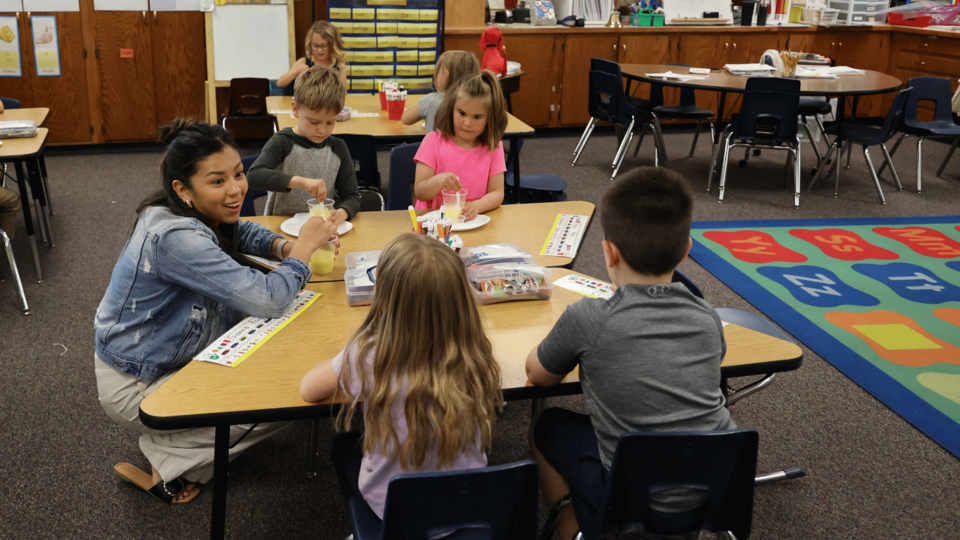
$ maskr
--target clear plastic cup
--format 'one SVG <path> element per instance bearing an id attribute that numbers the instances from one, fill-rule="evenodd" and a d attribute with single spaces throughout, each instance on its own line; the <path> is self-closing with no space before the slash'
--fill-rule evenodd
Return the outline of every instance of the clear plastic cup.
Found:
<path id="1" fill-rule="evenodd" d="M 338 237 L 334 236 L 331 240 L 323 243 L 320 246 L 312 255 L 310 261 L 310 266 L 314 274 L 324 275 L 332 273 L 333 269 L 336 252 L 336 242 Z"/>
<path id="2" fill-rule="evenodd" d="M 321 202 L 317 199 L 311 199 L 307 201 L 310 216 L 320 216 L 325 220 L 329 220 L 334 210 L 334 199 L 326 199 Z"/>
<path id="3" fill-rule="evenodd" d="M 441 190 L 441 193 L 445 209 L 444 212 L 445 217 L 451 219 L 455 222 L 463 222 L 462 210 L 464 205 L 467 201 L 467 190 L 463 189 L 458 191 L 454 190 Z"/>

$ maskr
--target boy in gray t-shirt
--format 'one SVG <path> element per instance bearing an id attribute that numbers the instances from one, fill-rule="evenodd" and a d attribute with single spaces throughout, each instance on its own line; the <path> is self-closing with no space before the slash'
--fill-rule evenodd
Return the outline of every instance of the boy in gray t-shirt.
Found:
<path id="1" fill-rule="evenodd" d="M 526 369 L 531 382 L 542 387 L 557 384 L 579 365 L 579 377 L 591 415 L 582 415 L 561 409 L 548 409 L 532 422 L 530 449 L 540 468 L 541 493 L 548 508 L 570 492 L 575 513 L 565 512 L 557 529 L 561 539 L 566 540 L 593 520 L 607 489 L 608 474 L 619 437 L 629 431 L 699 431 L 737 428 L 726 408 L 720 385 L 720 366 L 725 349 L 722 323 L 712 307 L 679 283 L 672 283 L 673 270 L 688 254 L 691 244 L 692 198 L 683 176 L 664 168 L 635 169 L 617 181 L 602 198 L 601 219 L 604 231 L 603 250 L 608 272 L 616 290 L 611 299 L 583 299 L 568 307 L 546 339 L 528 355 Z M 659 499 L 666 512 L 688 503 L 683 492 Z"/>

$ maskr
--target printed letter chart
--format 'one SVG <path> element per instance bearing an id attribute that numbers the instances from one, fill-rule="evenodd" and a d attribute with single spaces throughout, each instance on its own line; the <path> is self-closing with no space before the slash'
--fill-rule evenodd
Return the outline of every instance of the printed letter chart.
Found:
<path id="1" fill-rule="evenodd" d="M 310 291 L 301 290 L 296 297 L 291 307 L 279 318 L 273 319 L 269 318 L 247 317 L 214 342 L 198 355 L 194 357 L 194 360 L 214 363 L 230 367 L 235 367 L 248 357 L 287 324 L 295 318 L 314 302 L 321 294 Z"/>
<path id="2" fill-rule="evenodd" d="M 614 293 L 611 284 L 590 277 L 573 274 L 569 274 L 554 281 L 554 285 L 579 293 L 592 298 L 601 298 L 606 300 L 612 297 Z"/>
<path id="3" fill-rule="evenodd" d="M 589 216 L 583 215 L 575 215 L 559 214 L 556 219 L 540 254 L 545 255 L 563 257 L 575 257 L 589 220 Z"/>

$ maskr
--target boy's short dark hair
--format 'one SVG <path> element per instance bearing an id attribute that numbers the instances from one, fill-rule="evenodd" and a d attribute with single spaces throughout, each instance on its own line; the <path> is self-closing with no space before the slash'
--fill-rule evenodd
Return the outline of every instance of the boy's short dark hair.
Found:
<path id="1" fill-rule="evenodd" d="M 660 167 L 643 167 L 631 171 L 616 180 L 603 197 L 601 205 L 601 222 L 605 239 L 617 247 L 626 263 L 636 272 L 649 275 L 661 275 L 673 271 L 686 255 L 692 219 L 692 195 L 684 177 L 675 171 Z"/>
<path id="2" fill-rule="evenodd" d="M 299 108 L 314 111 L 322 111 L 326 110 L 338 113 L 343 109 L 347 91 L 339 76 L 339 72 L 333 68 L 324 67 L 316 65 L 296 77 L 294 84 L 294 101 Z"/>

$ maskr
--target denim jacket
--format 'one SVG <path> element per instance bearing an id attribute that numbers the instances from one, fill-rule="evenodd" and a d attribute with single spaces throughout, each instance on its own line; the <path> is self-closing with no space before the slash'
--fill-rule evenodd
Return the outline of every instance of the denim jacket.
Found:
<path id="1" fill-rule="evenodd" d="M 165 207 L 148 207 L 141 215 L 115 266 L 110 283 L 98 308 L 95 320 L 96 353 L 98 357 L 119 371 L 149 382 L 186 364 L 200 351 L 247 315 L 272 318 L 281 316 L 312 274 L 306 263 L 289 257 L 275 270 L 267 274 L 240 264 L 220 248 L 214 232 L 197 219 L 178 216 Z M 238 229 L 240 252 L 269 258 L 271 245 L 278 235 L 255 223 L 241 222 Z"/>

